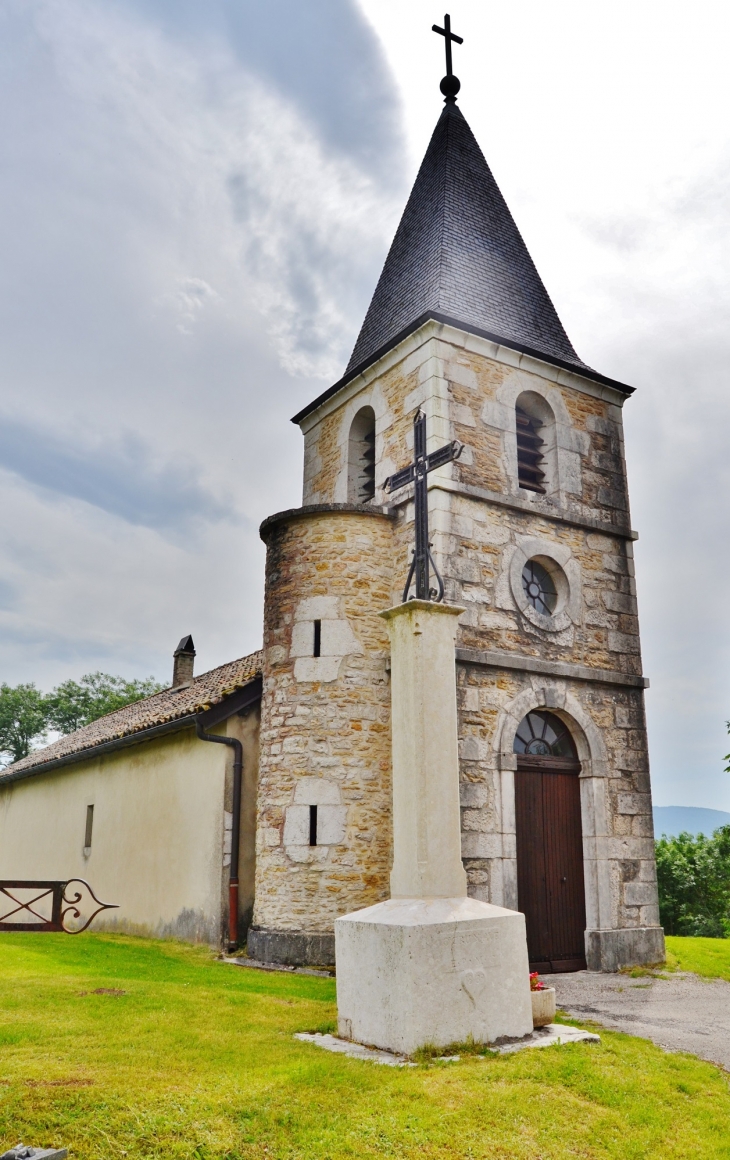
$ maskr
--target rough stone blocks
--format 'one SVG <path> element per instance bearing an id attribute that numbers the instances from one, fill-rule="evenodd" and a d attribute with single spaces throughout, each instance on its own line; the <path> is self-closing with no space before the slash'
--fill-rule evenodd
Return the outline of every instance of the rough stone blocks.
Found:
<path id="1" fill-rule="evenodd" d="M 615 930 L 598 930 L 586 931 L 586 959 L 588 969 L 594 971 L 615 972 L 626 966 L 661 963 L 665 958 L 664 931 L 658 926 L 627 928 Z"/>

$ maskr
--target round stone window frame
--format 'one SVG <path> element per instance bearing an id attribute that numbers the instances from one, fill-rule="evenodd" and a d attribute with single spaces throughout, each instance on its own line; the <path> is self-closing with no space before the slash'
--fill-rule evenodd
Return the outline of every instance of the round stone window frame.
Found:
<path id="1" fill-rule="evenodd" d="M 529 538 L 520 542 L 513 553 L 509 569 L 510 586 L 513 598 L 522 615 L 536 627 L 548 632 L 561 632 L 578 623 L 581 617 L 581 576 L 580 567 L 568 547 L 537 538 Z M 536 560 L 550 575 L 557 592 L 556 606 L 552 614 L 548 615 L 539 612 L 533 607 L 524 590 L 522 575 L 524 567 L 531 560 Z"/>

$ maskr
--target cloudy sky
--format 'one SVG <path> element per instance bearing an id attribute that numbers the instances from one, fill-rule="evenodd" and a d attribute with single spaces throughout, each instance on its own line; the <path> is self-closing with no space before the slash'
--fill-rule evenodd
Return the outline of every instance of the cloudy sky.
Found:
<path id="1" fill-rule="evenodd" d="M 182 634 L 194 633 L 200 671 L 259 646 L 264 554 L 256 530 L 263 516 L 300 502 L 301 444 L 289 416 L 342 373 L 404 201 L 439 111 L 443 44 L 429 29 L 444 13 L 438 0 L 123 0 L 6 0 L 0 9 L 0 303 L 0 680 L 35 680 L 42 688 L 98 667 L 128 676 L 169 676 L 170 654 Z M 726 66 L 730 11 L 718 2 L 519 0 L 451 0 L 463 110 L 480 141 L 579 354 L 591 365 L 638 388 L 625 413 L 645 666 L 653 684 L 647 698 L 656 803 L 730 808 L 730 776 L 722 772 L 730 704 L 730 463 L 726 449 L 730 424 L 730 77 Z"/>

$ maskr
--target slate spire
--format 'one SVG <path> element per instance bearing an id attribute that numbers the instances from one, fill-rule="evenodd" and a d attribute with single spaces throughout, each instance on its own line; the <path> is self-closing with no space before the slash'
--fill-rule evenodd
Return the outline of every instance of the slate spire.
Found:
<path id="1" fill-rule="evenodd" d="M 392 244 L 344 377 L 364 366 L 428 317 L 438 317 L 502 340 L 512 346 L 580 370 L 587 369 L 574 350 L 471 129 L 452 97 L 443 108 Z"/>

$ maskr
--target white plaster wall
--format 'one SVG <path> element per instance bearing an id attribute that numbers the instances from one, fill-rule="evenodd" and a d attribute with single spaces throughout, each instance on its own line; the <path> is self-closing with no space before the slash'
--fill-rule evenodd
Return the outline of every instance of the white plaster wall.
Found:
<path id="1" fill-rule="evenodd" d="M 151 935 L 168 935 L 216 943 L 220 940 L 224 834 L 224 797 L 227 748 L 201 742 L 189 728 L 176 734 L 18 782 L 0 789 L 0 878 L 65 880 L 76 876 L 87 880 L 101 900 L 120 904 L 104 923 L 97 919 L 93 928 L 116 927 Z M 86 808 L 94 804 L 93 839 L 88 857 L 83 851 Z"/>

